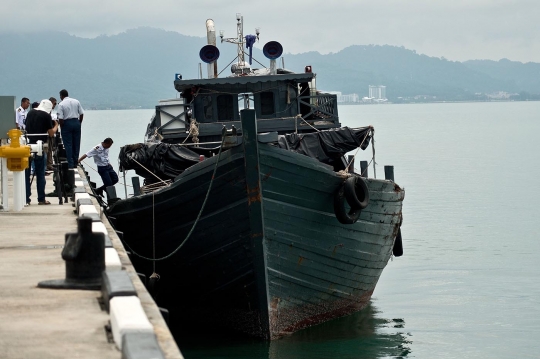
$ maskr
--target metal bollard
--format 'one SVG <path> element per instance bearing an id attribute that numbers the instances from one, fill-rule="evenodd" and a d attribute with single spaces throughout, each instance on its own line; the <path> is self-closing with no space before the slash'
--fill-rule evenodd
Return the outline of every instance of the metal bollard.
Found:
<path id="1" fill-rule="evenodd" d="M 134 192 L 133 194 L 134 196 L 138 196 L 141 195 L 140 184 L 140 182 L 139 177 L 132 177 L 132 183 Z"/>
<path id="2" fill-rule="evenodd" d="M 394 181 L 394 167 L 392 166 L 384 166 L 385 175 L 385 179 L 388 180 Z"/>
<path id="3" fill-rule="evenodd" d="M 109 206 L 120 200 L 117 195 L 116 190 L 114 186 L 110 186 L 105 188 L 105 192 L 107 193 L 107 202 Z"/>
<path id="4" fill-rule="evenodd" d="M 368 178 L 368 162 L 366 161 L 360 161 L 360 164 L 361 176 L 365 178 Z"/>
<path id="5" fill-rule="evenodd" d="M 355 157 L 352 155 L 348 155 L 347 162 L 349 165 L 350 163 L 348 170 L 349 173 L 354 173 L 354 161 Z"/>
<path id="6" fill-rule="evenodd" d="M 92 218 L 77 218 L 78 226 L 78 233 L 66 233 L 65 237 L 66 243 L 62 253 L 62 257 L 66 262 L 66 278 L 62 279 L 43 281 L 38 283 L 38 287 L 42 288 L 59 289 L 75 289 L 98 290 L 101 288 L 102 280 L 102 273 L 105 269 L 105 237 L 103 233 L 99 232 L 92 232 Z"/>

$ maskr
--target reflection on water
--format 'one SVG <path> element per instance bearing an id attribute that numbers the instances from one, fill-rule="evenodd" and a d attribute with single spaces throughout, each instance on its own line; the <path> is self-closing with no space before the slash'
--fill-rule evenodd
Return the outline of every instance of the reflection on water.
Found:
<path id="1" fill-rule="evenodd" d="M 238 335 L 231 335 L 226 330 L 190 327 L 178 330 L 174 333 L 179 346 L 186 359 L 203 358 L 266 358 L 270 359 L 307 358 L 348 358 L 352 359 L 375 358 L 403 358 L 409 356 L 411 340 L 410 335 L 406 333 L 404 319 L 389 319 L 381 318 L 375 307 L 371 304 L 363 311 L 309 328 L 300 331 L 276 341 L 267 342 Z"/>

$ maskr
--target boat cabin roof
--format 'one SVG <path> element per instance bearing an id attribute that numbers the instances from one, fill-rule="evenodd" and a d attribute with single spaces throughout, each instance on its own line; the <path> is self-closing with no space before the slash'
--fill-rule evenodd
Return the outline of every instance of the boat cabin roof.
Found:
<path id="1" fill-rule="evenodd" d="M 243 85 L 267 82 L 282 81 L 290 81 L 298 83 L 303 83 L 311 81 L 315 75 L 314 73 L 292 73 L 288 74 L 264 75 L 241 76 L 225 77 L 221 78 L 201 79 L 175 80 L 174 85 L 177 91 L 182 92 L 193 87 L 214 86 L 226 86 Z"/>

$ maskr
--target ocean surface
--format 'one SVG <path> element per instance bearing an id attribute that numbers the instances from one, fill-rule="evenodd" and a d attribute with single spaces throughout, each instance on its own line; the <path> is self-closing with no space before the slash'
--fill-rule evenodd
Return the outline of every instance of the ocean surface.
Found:
<path id="1" fill-rule="evenodd" d="M 451 103 L 429 104 L 340 106 L 341 124 L 352 127 L 375 126 L 376 177 L 384 177 L 384 165 L 395 166 L 395 181 L 406 189 L 403 224 L 404 256 L 390 260 L 378 284 L 369 307 L 359 313 L 300 331 L 291 336 L 269 343 L 206 329 L 188 328 L 182 333 L 177 333 L 177 341 L 186 359 L 205 358 L 524 358 L 540 358 L 540 190 L 537 186 L 540 175 L 540 102 L 503 102 L 499 103 Z M 93 147 L 106 137 L 112 137 L 115 142 L 111 150 L 114 167 L 120 145 L 142 141 L 153 110 L 127 110 L 123 111 L 88 111 L 83 124 L 82 151 Z M 371 150 L 359 154 L 359 160 L 371 160 Z M 98 174 L 89 169 L 91 179 L 100 182 Z M 119 184 L 116 191 L 123 196 L 125 188 Z M 372 166 L 368 175 L 373 176 Z"/>

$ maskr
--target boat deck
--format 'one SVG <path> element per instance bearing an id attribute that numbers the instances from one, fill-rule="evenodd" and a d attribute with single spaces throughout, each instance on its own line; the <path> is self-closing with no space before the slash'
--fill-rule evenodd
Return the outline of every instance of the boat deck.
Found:
<path id="1" fill-rule="evenodd" d="M 32 185 L 32 204 L 19 212 L 0 211 L 0 358 L 20 358 L 121 358 L 122 354 L 106 330 L 111 317 L 103 308 L 100 291 L 47 289 L 37 288 L 38 281 L 65 278 L 65 263 L 61 257 L 65 233 L 76 232 L 76 218 L 72 202 L 59 206 L 57 198 L 47 197 L 51 205 L 37 205 L 36 186 Z M 165 358 L 176 359 L 183 358 L 166 325 L 156 305 L 135 272 L 119 240 L 105 217 L 102 222 L 106 227 L 123 269 L 129 274 L 147 317 L 153 327 L 158 343 Z M 53 191 L 52 175 L 47 177 L 46 193 Z M 10 197 L 12 201 L 12 175 L 8 180 Z"/>

